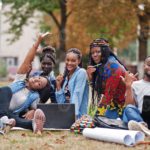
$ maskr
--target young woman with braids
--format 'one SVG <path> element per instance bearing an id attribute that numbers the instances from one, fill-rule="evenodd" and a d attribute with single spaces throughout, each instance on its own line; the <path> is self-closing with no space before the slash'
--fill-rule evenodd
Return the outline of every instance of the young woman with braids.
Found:
<path id="1" fill-rule="evenodd" d="M 96 114 L 108 117 L 109 118 L 115 119 L 122 116 L 122 111 L 124 106 L 125 100 L 125 89 L 126 91 L 125 85 L 122 81 L 120 77 L 120 76 L 124 76 L 126 68 L 123 65 L 113 53 L 110 48 L 107 40 L 101 38 L 93 41 L 90 45 L 89 61 L 89 65 L 87 68 L 87 72 L 90 83 L 92 87 L 92 99 L 94 104 L 97 95 L 98 108 Z"/>
<path id="2" fill-rule="evenodd" d="M 55 48 L 54 48 L 50 46 L 47 46 L 42 49 L 42 52 L 40 56 L 41 68 L 41 70 L 39 70 L 29 73 L 29 77 L 48 76 L 47 77 L 49 81 L 50 86 L 49 87 L 47 86 L 41 90 L 38 91 L 40 98 L 40 103 L 46 103 L 50 97 L 51 103 L 57 103 L 55 94 L 56 84 L 56 80 L 54 75 L 53 68 L 55 66 L 56 56 Z M 30 120 L 33 119 L 35 111 L 36 110 L 32 110 L 28 109 L 20 113 L 20 116 L 24 116 L 23 117 Z"/>
<path id="3" fill-rule="evenodd" d="M 88 87 L 86 70 L 82 68 L 81 69 L 82 63 L 82 56 L 80 50 L 76 48 L 72 48 L 67 51 L 65 60 L 66 66 L 64 74 L 64 76 L 62 75 L 57 76 L 56 81 L 56 98 L 58 103 L 74 103 L 75 105 L 75 111 L 76 117 L 77 119 L 81 117 L 82 115 L 87 114 L 88 102 Z"/>
<path id="4" fill-rule="evenodd" d="M 48 88 L 44 88 L 44 89 L 39 91 L 40 97 L 40 101 L 41 103 L 45 103 L 49 98 L 51 99 L 51 103 L 57 103 L 55 95 L 56 81 L 54 74 L 53 68 L 54 68 L 56 61 L 56 53 L 55 48 L 54 48 L 51 46 L 47 46 L 42 49 L 41 57 L 40 58 L 41 66 L 41 70 L 36 71 L 31 73 L 30 76 L 38 76 L 40 75 L 47 76 L 49 80 L 50 84 L 51 85 L 49 89 Z"/>

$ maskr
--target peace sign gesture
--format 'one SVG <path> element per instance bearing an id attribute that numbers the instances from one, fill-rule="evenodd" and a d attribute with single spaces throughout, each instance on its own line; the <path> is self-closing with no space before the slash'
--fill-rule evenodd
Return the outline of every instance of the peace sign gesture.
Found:
<path id="1" fill-rule="evenodd" d="M 131 87 L 132 83 L 137 80 L 137 76 L 138 74 L 137 72 L 134 76 L 134 74 L 129 72 L 130 71 L 126 71 L 125 73 L 125 77 L 121 76 L 120 76 L 123 82 L 125 83 L 126 87 Z"/>

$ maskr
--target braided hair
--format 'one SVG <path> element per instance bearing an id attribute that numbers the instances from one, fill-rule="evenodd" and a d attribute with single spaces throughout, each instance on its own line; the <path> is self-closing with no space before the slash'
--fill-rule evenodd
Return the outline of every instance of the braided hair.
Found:
<path id="1" fill-rule="evenodd" d="M 82 54 L 80 50 L 76 48 L 71 48 L 67 51 L 66 55 L 70 53 L 72 53 L 76 54 L 78 58 L 80 61 L 80 62 L 78 66 L 82 68 Z M 62 86 L 63 86 L 65 79 L 68 75 L 69 73 L 66 67 L 65 70 L 63 74 L 64 81 L 63 79 L 61 87 Z"/>
<path id="2" fill-rule="evenodd" d="M 56 62 L 56 53 L 55 48 L 54 48 L 50 46 L 46 46 L 48 47 L 44 47 L 42 51 L 42 54 L 40 58 L 40 62 L 42 63 L 42 61 L 48 58 L 48 60 L 50 59 L 53 63 L 55 66 Z M 48 83 L 46 87 L 39 91 L 38 91 L 39 93 L 41 102 L 44 103 L 48 100 L 51 95 L 51 92 L 53 92 L 53 89 L 51 85 L 52 84 L 48 79 L 49 85 Z M 42 76 L 46 76 L 45 75 L 44 71 L 43 73 L 41 73 Z M 54 85 L 55 87 L 55 83 L 54 81 Z"/>
<path id="3" fill-rule="evenodd" d="M 95 99 L 95 90 L 96 92 L 96 96 L 99 100 L 101 96 L 101 94 L 102 94 L 104 90 L 102 85 L 103 77 L 104 67 L 106 63 L 108 60 L 109 56 L 111 56 L 115 57 L 115 58 L 120 64 L 124 66 L 122 63 L 112 51 L 110 47 L 109 48 L 109 44 L 108 40 L 107 40 L 103 38 L 101 38 L 97 39 L 93 40 L 93 41 L 90 45 L 89 61 L 89 65 L 93 65 L 92 66 L 96 65 L 96 64 L 92 58 L 91 55 L 91 49 L 94 47 L 100 47 L 101 51 L 101 60 L 102 61 L 98 62 L 102 64 L 96 67 L 96 71 L 93 73 L 92 84 L 92 102 L 94 105 Z M 125 68 L 126 70 L 126 67 Z"/>
<path id="4" fill-rule="evenodd" d="M 46 57 L 50 58 L 55 65 L 56 63 L 56 52 L 55 48 L 51 46 L 46 46 L 48 47 L 44 47 L 42 51 L 42 54 L 40 58 L 40 62 Z"/>
<path id="5" fill-rule="evenodd" d="M 41 103 L 45 103 L 49 98 L 52 90 L 51 83 L 49 81 L 48 77 L 46 76 L 41 75 L 41 76 L 46 78 L 47 80 L 47 85 L 42 89 L 38 90 L 38 91 L 40 98 Z"/>

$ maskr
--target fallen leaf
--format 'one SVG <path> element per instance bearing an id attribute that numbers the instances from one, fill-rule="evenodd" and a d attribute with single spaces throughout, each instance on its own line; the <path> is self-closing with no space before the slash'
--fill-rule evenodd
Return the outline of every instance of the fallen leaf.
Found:
<path id="1" fill-rule="evenodd" d="M 55 143 L 58 144 L 64 144 L 66 142 L 64 140 L 60 139 L 56 139 Z"/>
<path id="2" fill-rule="evenodd" d="M 21 136 L 26 137 L 26 134 L 24 133 L 22 133 Z"/>
<path id="3" fill-rule="evenodd" d="M 53 134 L 51 132 L 47 131 L 46 134 L 52 136 Z"/>
<path id="4" fill-rule="evenodd" d="M 67 135 L 63 135 L 59 138 L 63 139 L 67 137 Z"/>
<path id="5" fill-rule="evenodd" d="M 20 147 L 20 145 L 16 146 L 17 149 L 21 148 Z"/>

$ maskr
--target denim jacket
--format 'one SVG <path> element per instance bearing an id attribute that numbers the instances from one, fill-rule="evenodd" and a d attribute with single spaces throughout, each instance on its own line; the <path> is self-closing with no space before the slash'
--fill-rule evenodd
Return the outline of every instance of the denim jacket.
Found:
<path id="1" fill-rule="evenodd" d="M 50 90 L 51 88 L 50 92 L 51 91 L 49 96 L 51 100 L 52 103 L 56 103 L 57 101 L 56 100 L 55 91 L 56 87 L 56 83 L 55 76 L 53 71 L 51 71 L 51 72 L 48 76 L 48 77 L 50 84 Z M 33 72 L 30 76 L 39 76 L 44 72 L 42 71 L 35 71 L 37 72 Z"/>
<path id="2" fill-rule="evenodd" d="M 77 118 L 80 118 L 83 114 L 87 114 L 88 102 L 89 93 L 89 89 L 87 81 L 87 75 L 85 69 L 78 67 L 77 68 L 71 77 L 68 84 L 68 88 L 70 92 L 70 103 L 76 104 L 75 105 L 75 111 Z M 65 86 L 67 83 L 68 78 L 65 78 L 65 81 L 62 88 L 58 91 L 56 91 L 56 98 L 58 103 L 64 103 L 65 101 L 65 97 L 64 92 Z"/>
<path id="3" fill-rule="evenodd" d="M 30 107 L 32 103 L 38 99 L 39 99 L 39 95 L 38 92 L 32 91 L 30 91 L 27 96 L 27 99 L 26 100 L 20 107 L 13 111 L 13 113 L 20 113 L 20 112 L 25 110 Z M 16 81 L 18 82 L 14 82 L 8 86 L 11 88 L 12 94 L 13 94 L 19 91 L 24 88 L 25 88 L 25 81 Z"/>

